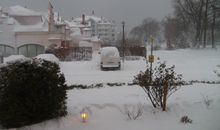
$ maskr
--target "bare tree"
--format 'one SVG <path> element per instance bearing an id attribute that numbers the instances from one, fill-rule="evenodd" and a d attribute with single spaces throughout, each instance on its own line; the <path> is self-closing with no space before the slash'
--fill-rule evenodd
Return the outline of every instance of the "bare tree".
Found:
<path id="1" fill-rule="evenodd" d="M 162 22 L 162 24 L 164 28 L 164 37 L 166 40 L 167 45 L 167 49 L 180 48 L 185 48 L 189 47 L 189 43 L 187 41 L 187 35 L 188 27 L 187 25 L 183 26 L 181 25 L 184 25 L 184 22 L 180 19 L 176 17 L 167 16 Z"/>
<path id="2" fill-rule="evenodd" d="M 135 39 L 133 40 L 139 41 L 141 42 L 144 38 L 145 37 L 150 38 L 150 36 L 157 37 L 159 37 L 160 29 L 160 25 L 158 21 L 150 17 L 146 18 L 142 21 L 142 24 L 133 28 L 130 32 L 130 39 Z"/>
<path id="3" fill-rule="evenodd" d="M 160 29 L 159 22 L 156 20 L 150 17 L 149 17 L 145 19 L 144 19 L 142 23 L 141 28 L 143 29 L 143 33 L 144 32 L 146 37 L 149 38 L 151 37 L 149 36 L 157 37 L 159 34 Z"/>
<path id="4" fill-rule="evenodd" d="M 132 30 L 131 30 L 129 34 L 129 38 L 137 41 L 141 42 L 141 41 L 143 38 L 144 33 L 143 29 L 139 26 L 134 27 Z"/>
<path id="5" fill-rule="evenodd" d="M 203 46 L 205 49 L 206 45 L 206 40 L 207 32 L 208 18 L 208 10 L 209 0 L 205 0 L 205 10 L 204 14 L 205 12 L 204 19 L 204 37 Z"/>
<path id="6" fill-rule="evenodd" d="M 210 2 L 211 10 L 210 8 L 212 22 L 211 23 L 211 36 L 212 48 L 215 48 L 215 37 L 216 23 L 219 23 L 220 21 L 220 19 L 217 19 L 215 18 L 220 17 L 220 2 L 217 1 L 219 0 L 210 0 Z M 220 27 L 220 24 L 219 25 Z"/>
<path id="7" fill-rule="evenodd" d="M 195 31 L 194 42 L 193 47 L 199 47 L 201 43 L 202 39 L 202 33 L 203 29 L 202 27 L 203 13 L 203 9 L 205 4 L 204 0 L 173 0 L 173 3 L 175 7 L 179 9 L 179 11 L 181 11 L 182 16 L 183 16 L 191 21 L 195 27 Z"/>

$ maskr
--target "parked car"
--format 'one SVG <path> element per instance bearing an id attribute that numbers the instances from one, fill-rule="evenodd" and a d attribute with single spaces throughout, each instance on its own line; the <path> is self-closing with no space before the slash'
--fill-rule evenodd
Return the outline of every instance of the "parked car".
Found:
<path id="1" fill-rule="evenodd" d="M 100 52 L 101 56 L 100 66 L 101 70 L 108 69 L 116 69 L 120 70 L 121 66 L 120 57 L 118 49 L 115 47 L 103 47 Z"/>

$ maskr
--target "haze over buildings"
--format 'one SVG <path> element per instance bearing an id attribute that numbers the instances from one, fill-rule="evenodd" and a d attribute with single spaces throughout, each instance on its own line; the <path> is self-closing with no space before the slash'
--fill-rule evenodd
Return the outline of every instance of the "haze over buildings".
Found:
<path id="1" fill-rule="evenodd" d="M 165 16 L 172 13 L 171 0 L 116 0 L 51 0 L 54 6 L 54 10 L 58 12 L 66 19 L 70 19 L 73 17 L 79 17 L 83 14 L 88 14 L 88 15 L 92 14 L 93 9 L 94 11 L 96 16 L 102 16 L 107 18 L 108 19 L 115 20 L 118 27 L 119 26 L 121 25 L 121 21 L 126 21 L 127 28 L 131 28 L 141 23 L 144 18 L 148 17 L 152 17 L 157 19 L 160 20 Z M 46 0 L 1 0 L 0 3 L 1 6 L 6 6 L 19 5 L 26 6 L 35 10 L 41 11 L 42 10 L 46 11 L 48 6 L 48 1 Z"/>

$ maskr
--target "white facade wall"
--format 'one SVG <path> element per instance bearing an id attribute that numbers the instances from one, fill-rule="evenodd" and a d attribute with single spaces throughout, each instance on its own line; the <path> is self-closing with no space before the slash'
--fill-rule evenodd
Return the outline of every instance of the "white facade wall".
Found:
<path id="1" fill-rule="evenodd" d="M 111 23 L 99 23 L 97 27 L 98 33 L 98 34 L 102 40 L 112 42 L 116 41 L 115 40 L 115 25 Z"/>
<path id="2" fill-rule="evenodd" d="M 49 37 L 47 36 L 49 36 L 47 32 L 43 33 L 16 33 L 15 38 L 16 36 L 17 47 L 27 44 L 38 44 L 43 46 L 47 46 L 51 43 L 48 40 Z"/>
<path id="3" fill-rule="evenodd" d="M 9 17 L 1 17 L 0 15 L 0 44 L 3 45 L 7 45 L 13 47 L 15 47 L 15 38 L 13 30 L 14 29 L 14 25 L 8 25 Z"/>

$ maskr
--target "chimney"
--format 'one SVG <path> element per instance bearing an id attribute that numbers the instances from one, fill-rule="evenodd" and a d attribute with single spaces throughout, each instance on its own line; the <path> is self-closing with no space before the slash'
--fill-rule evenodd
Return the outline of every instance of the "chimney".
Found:
<path id="1" fill-rule="evenodd" d="M 83 13 L 82 17 L 82 21 L 81 24 L 85 25 L 86 21 L 85 23 L 85 15 Z"/>
<path id="2" fill-rule="evenodd" d="M 93 17 L 95 14 L 94 9 L 92 12 Z"/>

